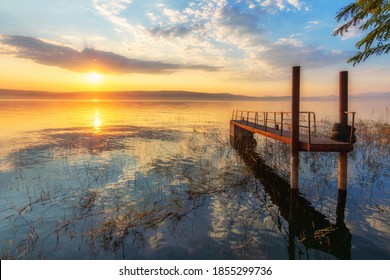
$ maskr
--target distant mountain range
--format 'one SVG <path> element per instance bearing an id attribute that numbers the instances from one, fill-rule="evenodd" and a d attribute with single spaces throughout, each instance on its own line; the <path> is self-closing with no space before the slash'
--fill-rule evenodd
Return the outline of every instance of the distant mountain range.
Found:
<path id="1" fill-rule="evenodd" d="M 237 95 L 228 93 L 212 93 L 181 91 L 126 91 L 104 92 L 97 91 L 77 92 L 49 92 L 21 90 L 0 89 L 0 99 L 47 99 L 62 100 L 66 99 L 79 100 L 92 100 L 96 99 L 101 100 L 177 100 L 210 101 L 288 101 L 292 98 L 289 96 L 269 96 L 257 97 L 241 95 Z M 390 92 L 385 92 L 379 93 L 374 92 L 370 93 L 365 93 L 357 95 L 351 95 L 350 100 L 367 100 L 382 99 L 390 100 Z M 317 97 L 313 96 L 305 96 L 301 98 L 304 101 L 337 101 L 339 96 L 333 95 L 328 96 L 321 96 Z"/>

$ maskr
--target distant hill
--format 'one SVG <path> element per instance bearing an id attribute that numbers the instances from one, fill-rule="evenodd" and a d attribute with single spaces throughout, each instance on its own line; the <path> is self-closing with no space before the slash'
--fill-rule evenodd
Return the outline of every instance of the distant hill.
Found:
<path id="1" fill-rule="evenodd" d="M 390 102 L 390 92 L 369 92 L 367 93 L 363 93 L 355 95 L 351 95 L 349 96 L 349 100 L 357 101 L 372 100 L 389 100 Z M 321 102 L 338 101 L 338 95 L 330 95 L 326 96 L 305 96 L 301 97 L 301 100 L 306 101 Z"/>
<path id="2" fill-rule="evenodd" d="M 209 101 L 250 101 L 273 100 L 289 100 L 289 97 L 255 97 L 225 93 L 208 93 L 200 92 L 178 91 L 128 91 L 106 92 L 93 91 L 83 92 L 46 92 L 36 91 L 20 90 L 0 89 L 0 99 L 50 99 L 61 100 L 65 99 L 78 100 L 91 100 L 95 99 L 104 100 L 187 100 L 202 101 L 200 100 Z"/>
<path id="3" fill-rule="evenodd" d="M 367 93 L 363 93 L 358 95 L 356 95 L 350 97 L 354 100 L 365 100 L 382 99 L 390 100 L 390 92 L 371 92 Z"/>
<path id="4" fill-rule="evenodd" d="M 212 93 L 181 91 L 126 91 L 104 92 L 97 91 L 75 92 L 49 92 L 22 90 L 0 89 L 0 99 L 33 99 L 40 100 L 44 99 L 63 100 L 92 100 L 96 99 L 103 100 L 167 100 L 220 101 L 288 101 L 292 98 L 289 96 L 269 96 L 257 97 L 241 95 L 237 95 L 228 93 Z M 383 92 L 381 93 L 375 92 L 365 93 L 357 95 L 351 95 L 350 100 L 390 100 L 390 92 Z M 338 95 L 330 95 L 328 96 L 303 96 L 300 100 L 307 101 L 321 102 L 334 101 L 338 101 Z"/>

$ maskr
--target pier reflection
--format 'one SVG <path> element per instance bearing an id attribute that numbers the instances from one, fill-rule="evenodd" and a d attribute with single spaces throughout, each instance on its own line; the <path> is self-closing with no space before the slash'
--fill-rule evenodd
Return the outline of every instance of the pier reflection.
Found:
<path id="1" fill-rule="evenodd" d="M 252 149 L 237 149 L 241 158 L 254 174 L 261 182 L 267 194 L 269 195 L 272 202 L 279 207 L 281 215 L 289 224 L 289 244 L 288 251 L 290 260 L 298 257 L 295 244 L 296 239 L 306 247 L 328 253 L 339 259 L 351 259 L 351 234 L 344 222 L 344 216 L 346 201 L 346 190 L 339 190 L 338 195 L 338 201 L 336 209 L 336 223 L 334 224 L 324 215 L 315 209 L 310 202 L 300 194 L 298 190 L 290 190 L 290 184 L 282 178 L 272 169 L 265 164 L 263 159 Z"/>

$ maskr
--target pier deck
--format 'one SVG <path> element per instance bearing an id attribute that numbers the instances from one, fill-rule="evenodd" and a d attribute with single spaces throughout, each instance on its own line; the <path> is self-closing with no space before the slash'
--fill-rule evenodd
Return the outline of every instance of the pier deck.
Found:
<path id="1" fill-rule="evenodd" d="M 335 141 L 329 138 L 325 137 L 313 136 L 311 131 L 309 131 L 308 134 L 299 134 L 299 151 L 326 152 L 349 152 L 353 150 L 353 144 L 348 142 L 343 142 Z M 279 127 L 277 128 L 264 125 L 254 121 L 245 120 L 234 120 L 234 119 L 230 121 L 231 125 L 239 127 L 247 131 L 265 136 L 282 142 L 290 145 L 292 144 L 291 131 L 282 129 Z"/>

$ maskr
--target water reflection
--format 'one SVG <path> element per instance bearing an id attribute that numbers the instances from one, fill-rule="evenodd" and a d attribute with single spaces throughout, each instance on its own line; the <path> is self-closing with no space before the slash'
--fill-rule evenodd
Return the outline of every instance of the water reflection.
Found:
<path id="1" fill-rule="evenodd" d="M 282 217 L 289 222 L 289 245 L 288 250 L 290 259 L 300 258 L 300 253 L 296 246 L 296 238 L 307 248 L 319 250 L 330 254 L 339 259 L 351 259 L 351 234 L 344 222 L 344 215 L 346 200 L 346 191 L 339 191 L 336 212 L 336 223 L 332 224 L 326 216 L 316 210 L 307 199 L 302 196 L 298 191 L 290 191 L 290 184 L 282 178 L 273 170 L 264 164 L 264 160 L 254 151 L 246 149 L 239 149 L 239 154 L 244 162 L 261 182 L 266 192 L 271 198 L 272 202 L 278 206 Z"/>
<path id="2" fill-rule="evenodd" d="M 254 153 L 246 153 L 255 167 L 249 168 L 228 144 L 228 125 L 231 111 L 237 103 L 87 102 L 69 102 L 17 103 L 2 111 L 4 103 L 0 103 L 0 183 L 1 199 L 0 230 L 3 258 L 56 259 L 81 259 L 85 258 L 108 259 L 129 258 L 144 259 L 225 259 L 350 258 L 352 241 L 352 258 L 389 259 L 388 237 L 390 233 L 389 204 L 390 199 L 389 147 L 377 137 L 379 130 L 366 129 L 370 134 L 361 135 L 351 158 L 351 187 L 348 191 L 347 225 L 353 232 L 353 239 L 344 224 L 345 193 L 340 195 L 336 210 L 337 180 L 333 159 L 327 155 L 318 155 L 314 165 L 309 153 L 301 163 L 306 172 L 305 185 L 301 187 L 302 193 L 290 194 L 288 184 L 257 163 L 261 162 Z M 275 153 L 275 145 L 266 143 L 262 157 L 280 171 L 284 160 Z M 255 103 L 240 103 L 243 109 L 256 110 L 265 104 Z M 310 197 L 312 204 L 302 196 Z"/>
<path id="3" fill-rule="evenodd" d="M 102 126 L 102 121 L 101 121 L 99 112 L 98 111 L 95 113 L 94 120 L 94 125 L 95 133 L 98 133 L 100 130 L 101 124 Z"/>
<path id="4" fill-rule="evenodd" d="M 70 154 L 75 154 L 82 151 L 86 151 L 91 154 L 97 154 L 109 151 L 129 149 L 134 145 L 134 139 L 153 140 L 163 139 L 166 141 L 177 141 L 182 138 L 180 131 L 158 127 L 154 128 L 143 126 L 128 126 L 122 125 L 106 127 L 103 132 L 100 128 L 101 123 L 99 114 L 94 121 L 95 129 L 93 133 L 86 127 L 77 127 L 65 129 L 45 129 L 34 133 L 40 136 L 39 142 L 28 145 L 25 147 L 19 147 L 14 151 L 8 153 L 6 160 L 13 168 L 24 167 L 28 166 L 32 167 L 55 159 L 54 157 L 63 157 Z M 57 155 L 53 150 L 58 151 L 58 149 L 63 149 L 62 154 Z"/>

